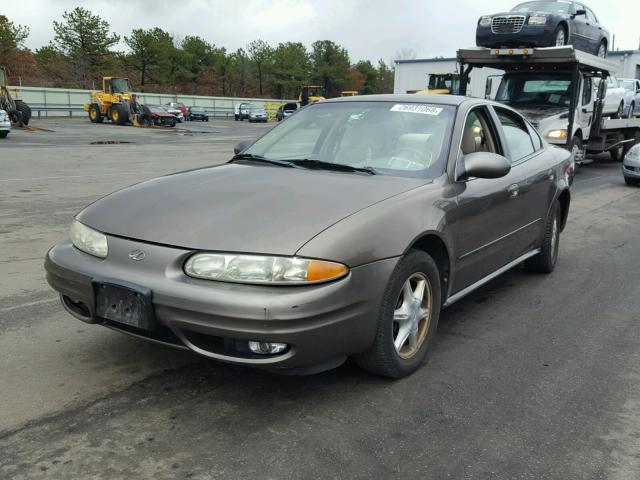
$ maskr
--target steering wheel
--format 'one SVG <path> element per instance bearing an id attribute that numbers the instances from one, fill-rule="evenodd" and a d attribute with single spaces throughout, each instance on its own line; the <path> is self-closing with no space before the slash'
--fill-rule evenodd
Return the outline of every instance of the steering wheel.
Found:
<path id="1" fill-rule="evenodd" d="M 433 156 L 430 150 L 423 151 L 410 147 L 402 147 L 395 150 L 392 154 L 388 162 L 388 166 L 392 167 L 394 163 L 401 161 L 405 163 L 405 169 L 410 170 L 421 170 L 430 167 Z M 423 161 L 427 159 L 429 160 L 427 162 Z"/>

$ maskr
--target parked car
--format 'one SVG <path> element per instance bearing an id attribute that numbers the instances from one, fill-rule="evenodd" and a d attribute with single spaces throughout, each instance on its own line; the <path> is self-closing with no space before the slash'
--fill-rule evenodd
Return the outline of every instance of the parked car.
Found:
<path id="1" fill-rule="evenodd" d="M 640 185 L 640 144 L 636 144 L 628 150 L 623 160 L 623 167 L 622 167 L 624 179 L 627 185 Z"/>
<path id="2" fill-rule="evenodd" d="M 286 103 L 278 108 L 276 115 L 277 121 L 281 121 L 295 113 L 297 111 L 298 107 L 297 103 Z"/>
<path id="3" fill-rule="evenodd" d="M 603 115 L 610 116 L 613 118 L 622 118 L 625 110 L 625 90 L 614 75 L 610 75 L 607 79 L 607 88 L 603 108 Z M 600 79 L 594 78 L 593 84 L 596 90 L 599 86 Z"/>
<path id="4" fill-rule="evenodd" d="M 189 119 L 193 121 L 197 120 L 209 122 L 209 116 L 205 109 L 203 107 L 193 106 L 189 108 Z"/>
<path id="5" fill-rule="evenodd" d="M 266 110 L 264 108 L 258 107 L 253 106 L 250 110 L 249 113 L 249 122 L 262 122 L 266 123 L 268 119 Z"/>
<path id="6" fill-rule="evenodd" d="M 185 117 L 183 111 L 178 108 L 166 105 L 162 107 L 161 107 L 169 113 L 175 116 L 177 121 L 180 123 L 184 122 L 186 117 Z"/>
<path id="7" fill-rule="evenodd" d="M 624 115 L 626 118 L 630 118 L 640 114 L 640 80 L 636 79 L 618 79 L 625 91 L 624 96 L 624 105 L 625 103 Z"/>
<path id="8" fill-rule="evenodd" d="M 176 116 L 170 113 L 164 108 L 160 106 L 152 105 L 145 105 L 149 110 L 152 122 L 156 125 L 160 125 L 174 127 L 177 122 Z"/>
<path id="9" fill-rule="evenodd" d="M 249 118 L 250 109 L 254 107 L 251 103 L 242 102 L 236 105 L 235 110 L 234 116 L 236 121 L 241 121 Z"/>
<path id="10" fill-rule="evenodd" d="M 547 144 L 516 110 L 488 100 L 459 96 L 373 95 L 325 100 L 308 106 L 255 141 L 240 142 L 230 163 L 165 176 L 124 188 L 89 205 L 72 220 L 70 239 L 55 246 L 46 254 L 47 281 L 59 292 L 65 309 L 78 319 L 178 347 L 186 347 L 208 358 L 280 371 L 313 372 L 337 366 L 349 355 L 370 372 L 391 377 L 407 376 L 421 366 L 436 333 L 440 310 L 523 261 L 530 271 L 550 273 L 556 267 L 560 235 L 567 221 L 570 199 L 567 174 L 571 153 Z"/>
<path id="11" fill-rule="evenodd" d="M 172 108 L 177 109 L 182 113 L 182 117 L 186 120 L 190 120 L 189 117 L 189 111 L 187 107 L 181 102 L 168 102 L 167 106 Z"/>
<path id="12" fill-rule="evenodd" d="M 0 110 L 0 138 L 6 138 L 9 134 L 11 130 L 11 122 L 9 114 L 4 110 Z"/>
<path id="13" fill-rule="evenodd" d="M 541 0 L 521 3 L 508 12 L 482 16 L 478 21 L 476 33 L 476 42 L 478 46 L 493 48 L 508 47 L 542 47 L 572 45 L 577 49 L 605 58 L 609 47 L 609 33 L 600 23 L 593 11 L 583 4 L 571 1 L 557 1 Z"/>

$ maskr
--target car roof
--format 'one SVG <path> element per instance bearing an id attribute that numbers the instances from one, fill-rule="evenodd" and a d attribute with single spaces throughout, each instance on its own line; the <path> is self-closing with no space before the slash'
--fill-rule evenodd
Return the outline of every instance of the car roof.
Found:
<path id="1" fill-rule="evenodd" d="M 428 95 L 406 94 L 379 94 L 375 95 L 366 95 L 351 97 L 343 97 L 328 99 L 319 103 L 365 102 L 398 102 L 415 103 L 432 104 L 457 106 L 469 100 L 479 100 L 464 96 L 454 95 Z"/>

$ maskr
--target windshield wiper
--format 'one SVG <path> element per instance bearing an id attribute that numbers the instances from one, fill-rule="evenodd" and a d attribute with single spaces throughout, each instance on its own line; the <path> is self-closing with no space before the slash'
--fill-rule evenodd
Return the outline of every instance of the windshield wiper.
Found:
<path id="1" fill-rule="evenodd" d="M 290 161 L 274 159 L 269 159 L 262 156 L 248 153 L 241 153 L 236 155 L 227 163 L 231 163 L 238 160 L 247 160 L 265 163 L 271 164 L 283 167 L 292 168 L 300 168 Z"/>
<path id="2" fill-rule="evenodd" d="M 288 161 L 296 165 L 306 168 L 312 168 L 348 172 L 363 172 L 371 175 L 375 175 L 378 173 L 371 167 L 366 166 L 364 167 L 356 167 L 349 165 L 329 162 L 315 159 L 302 158 L 300 159 L 290 159 Z"/>

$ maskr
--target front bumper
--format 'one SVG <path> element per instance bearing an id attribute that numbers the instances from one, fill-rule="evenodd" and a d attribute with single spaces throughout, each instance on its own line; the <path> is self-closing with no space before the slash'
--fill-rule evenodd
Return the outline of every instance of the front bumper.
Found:
<path id="1" fill-rule="evenodd" d="M 633 165 L 625 163 L 624 163 L 622 168 L 623 170 L 623 174 L 625 177 L 634 178 L 640 179 L 640 162 L 635 162 L 637 163 Z"/>
<path id="2" fill-rule="evenodd" d="M 63 304 L 69 313 L 88 323 L 98 323 L 120 331 L 178 347 L 186 347 L 204 356 L 232 363 L 279 369 L 295 369 L 339 362 L 350 355 L 364 351 L 372 344 L 376 332 L 378 313 L 384 289 L 398 258 L 388 259 L 353 268 L 347 277 L 338 281 L 320 285 L 289 287 L 271 287 L 235 284 L 193 279 L 183 274 L 182 265 L 192 251 L 123 239 L 109 236 L 109 256 L 104 261 L 76 250 L 68 240 L 55 246 L 46 254 L 45 265 L 48 283 L 61 294 Z M 151 331 L 143 331 L 95 317 L 94 279 L 106 279 L 115 282 L 120 281 L 150 289 L 157 328 Z M 250 340 L 287 343 L 290 347 L 284 353 L 271 356 L 244 355 L 230 347 Z M 127 255 L 135 249 L 143 249 L 147 255 L 143 261 L 132 261 Z M 73 307 L 82 304 L 85 310 Z"/>
<path id="3" fill-rule="evenodd" d="M 510 47 L 514 48 L 525 47 L 544 47 L 553 46 L 553 37 L 554 31 L 549 25 L 532 26 L 524 24 L 520 32 L 504 34 L 492 33 L 491 27 L 482 27 L 478 26 L 476 32 L 476 46 L 492 48 Z"/>

